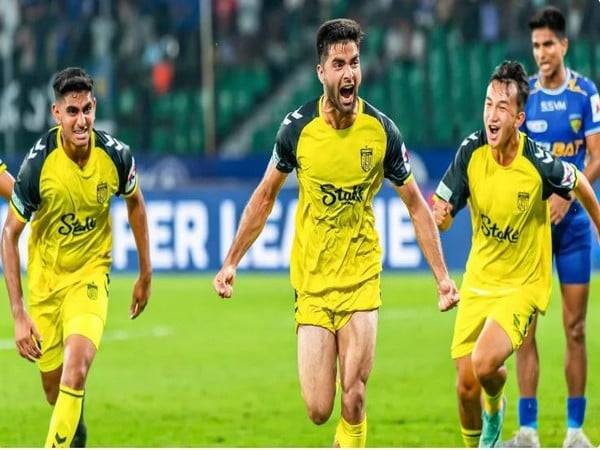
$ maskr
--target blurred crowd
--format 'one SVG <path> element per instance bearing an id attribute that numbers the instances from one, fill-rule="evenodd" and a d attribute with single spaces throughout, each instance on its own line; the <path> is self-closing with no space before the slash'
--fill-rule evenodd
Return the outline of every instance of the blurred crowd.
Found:
<path id="1" fill-rule="evenodd" d="M 600 5 L 597 1 L 575 0 L 546 2 L 542 0 L 198 0 L 0 0 L 0 58 L 3 106 L 17 98 L 22 117 L 34 101 L 15 92 L 26 92 L 33 86 L 47 90 L 49 79 L 56 70 L 69 65 L 84 66 L 96 79 L 102 115 L 109 116 L 115 112 L 119 94 L 126 88 L 134 86 L 141 91 L 139 112 L 143 115 L 155 97 L 183 87 L 200 89 L 202 84 L 201 55 L 201 1 L 211 1 L 217 87 L 220 77 L 240 67 L 259 66 L 267 71 L 269 82 L 274 86 L 295 70 L 297 63 L 315 62 L 314 35 L 320 22 L 331 17 L 346 16 L 358 19 L 368 32 L 374 26 L 380 31 L 382 43 L 380 59 L 388 61 L 420 61 L 425 58 L 429 33 L 437 26 L 455 30 L 465 43 L 506 41 L 515 46 L 528 45 L 527 20 L 536 9 L 548 3 L 560 6 L 567 15 L 569 37 L 584 37 L 593 41 L 600 39 Z M 16 122 L 0 111 L 0 134 Z M 9 90 L 11 80 L 19 80 L 21 91 Z M 151 138 L 141 139 L 145 146 L 152 147 Z M 140 116 L 139 123 L 149 123 Z"/>

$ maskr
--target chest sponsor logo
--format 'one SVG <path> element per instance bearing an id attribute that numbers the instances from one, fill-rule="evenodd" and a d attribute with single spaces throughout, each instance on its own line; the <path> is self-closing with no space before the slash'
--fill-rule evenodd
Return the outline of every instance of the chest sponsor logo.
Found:
<path id="1" fill-rule="evenodd" d="M 480 214 L 481 222 L 481 230 L 484 236 L 492 238 L 500 242 L 507 242 L 512 244 L 517 243 L 520 235 L 519 231 L 509 225 L 501 229 L 491 218 L 484 214 Z"/>
<path id="2" fill-rule="evenodd" d="M 526 122 L 527 129 L 531 132 L 538 133 L 542 133 L 548 130 L 548 124 L 546 120 L 531 120 Z"/>
<path id="3" fill-rule="evenodd" d="M 97 185 L 97 200 L 99 204 L 103 204 L 107 201 L 108 197 L 108 186 L 106 182 L 102 182 Z"/>
<path id="4" fill-rule="evenodd" d="M 567 111 L 567 100 L 550 100 L 548 101 L 541 101 L 540 106 L 541 112 Z"/>
<path id="5" fill-rule="evenodd" d="M 370 171 L 373 166 L 373 149 L 367 146 L 365 147 L 360 149 L 361 167 L 362 170 L 366 172 Z"/>
<path id="6" fill-rule="evenodd" d="M 363 193 L 367 185 L 357 185 L 350 188 L 339 188 L 332 184 L 324 184 L 320 186 L 321 190 L 324 194 L 322 198 L 322 201 L 325 206 L 333 206 L 336 202 L 340 202 L 342 204 L 351 204 L 363 201 Z"/>
<path id="7" fill-rule="evenodd" d="M 569 116 L 569 122 L 572 130 L 575 134 L 579 133 L 580 130 L 582 125 L 582 119 L 580 115 L 578 114 L 573 114 Z"/>
<path id="8" fill-rule="evenodd" d="M 529 204 L 530 195 L 526 192 L 518 192 L 517 197 L 517 210 L 520 212 L 524 212 L 528 210 Z"/>
<path id="9" fill-rule="evenodd" d="M 68 213 L 61 216 L 60 220 L 61 224 L 58 229 L 58 233 L 64 236 L 70 235 L 71 234 L 75 236 L 81 235 L 91 231 L 95 229 L 97 224 L 97 220 L 92 217 L 87 217 L 82 221 L 79 220 L 74 213 Z"/>

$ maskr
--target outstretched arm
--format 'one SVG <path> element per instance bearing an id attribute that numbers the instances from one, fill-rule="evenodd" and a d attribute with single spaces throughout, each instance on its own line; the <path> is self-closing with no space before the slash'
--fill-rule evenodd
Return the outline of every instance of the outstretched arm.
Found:
<path id="1" fill-rule="evenodd" d="M 432 271 L 437 283 L 439 296 L 439 301 L 438 306 L 441 311 L 445 311 L 455 307 L 459 299 L 458 292 L 454 283 L 450 278 L 443 257 L 441 245 L 438 231 L 432 215 L 416 183 L 412 180 L 406 184 L 401 186 L 395 186 L 395 189 L 407 206 L 415 231 L 418 243 Z"/>
<path id="2" fill-rule="evenodd" d="M 244 210 L 236 235 L 222 266 L 213 281 L 214 288 L 221 298 L 231 298 L 233 291 L 233 287 L 237 267 L 240 261 L 262 230 L 271 211 L 277 196 L 288 174 L 278 171 L 274 165 L 270 163 L 263 178 L 249 200 Z"/>
<path id="3" fill-rule="evenodd" d="M 33 322 L 24 306 L 23 295 L 20 273 L 20 261 L 18 245 L 19 238 L 26 224 L 18 220 L 13 211 L 9 209 L 7 217 L 2 234 L 2 256 L 4 271 L 4 275 L 7 287 L 11 310 L 15 325 L 15 340 L 18 352 L 24 358 L 33 362 L 41 356 L 41 352 L 40 347 L 41 337 Z"/>
<path id="4" fill-rule="evenodd" d="M 578 178 L 576 187 L 573 190 L 590 217 L 599 233 L 600 235 L 600 205 L 599 205 L 595 194 L 587 178 L 582 173 L 578 172 Z"/>
<path id="5" fill-rule="evenodd" d="M 126 198 L 129 222 L 135 239 L 138 256 L 139 274 L 138 278 L 134 286 L 132 297 L 132 302 L 130 308 L 130 318 L 134 319 L 142 313 L 146 306 L 150 295 L 152 270 L 151 267 L 149 247 L 149 240 L 147 220 L 144 198 L 140 187 L 138 187 L 134 194 Z"/>

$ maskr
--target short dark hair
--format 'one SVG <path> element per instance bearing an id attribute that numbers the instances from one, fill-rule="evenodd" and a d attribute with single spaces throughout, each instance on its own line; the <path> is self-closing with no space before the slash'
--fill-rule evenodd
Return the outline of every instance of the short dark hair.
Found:
<path id="1" fill-rule="evenodd" d="M 87 91 L 93 93 L 93 88 L 94 84 L 93 80 L 84 69 L 76 67 L 68 67 L 56 73 L 52 84 L 54 92 L 55 98 L 57 100 L 65 96 L 66 93 L 75 92 Z"/>
<path id="2" fill-rule="evenodd" d="M 496 67 L 490 78 L 489 82 L 498 81 L 507 85 L 514 81 L 517 88 L 517 104 L 520 111 L 523 111 L 526 102 L 529 95 L 529 86 L 527 74 L 523 66 L 520 62 L 507 60 Z"/>
<path id="3" fill-rule="evenodd" d="M 548 28 L 556 34 L 561 39 L 566 36 L 566 24 L 565 17 L 559 9 L 553 6 L 550 6 L 538 11 L 529 22 L 529 26 L 531 31 L 542 28 Z"/>
<path id="4" fill-rule="evenodd" d="M 317 33 L 316 46 L 318 58 L 320 62 L 327 58 L 330 46 L 335 43 L 353 41 L 359 47 L 364 34 L 359 24 L 355 20 L 344 18 L 339 18 L 324 22 L 320 27 Z"/>

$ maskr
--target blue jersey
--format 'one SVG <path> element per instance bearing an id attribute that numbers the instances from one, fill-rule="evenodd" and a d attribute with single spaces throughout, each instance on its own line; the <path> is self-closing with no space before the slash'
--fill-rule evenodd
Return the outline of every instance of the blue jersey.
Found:
<path id="1" fill-rule="evenodd" d="M 542 88 L 538 74 L 529 79 L 530 94 L 525 109 L 526 119 L 523 129 L 529 136 L 555 156 L 574 164 L 583 172 L 586 159 L 586 137 L 600 132 L 600 100 L 597 89 L 593 82 L 577 73 L 567 69 L 566 80 L 561 87 L 553 90 Z M 588 284 L 590 277 L 590 259 L 591 237 L 589 219 L 578 202 L 574 200 L 568 213 L 559 224 L 552 227 L 553 251 L 556 258 L 557 270 L 561 284 Z"/>
<path id="2" fill-rule="evenodd" d="M 568 69 L 564 85 L 553 90 L 543 88 L 540 83 L 538 74 L 529 79 L 530 94 L 525 108 L 526 120 L 523 130 L 533 139 L 554 155 L 574 164 L 582 171 L 585 165 L 586 148 L 585 137 L 600 132 L 600 98 L 596 87 L 593 82 L 577 73 Z"/>

